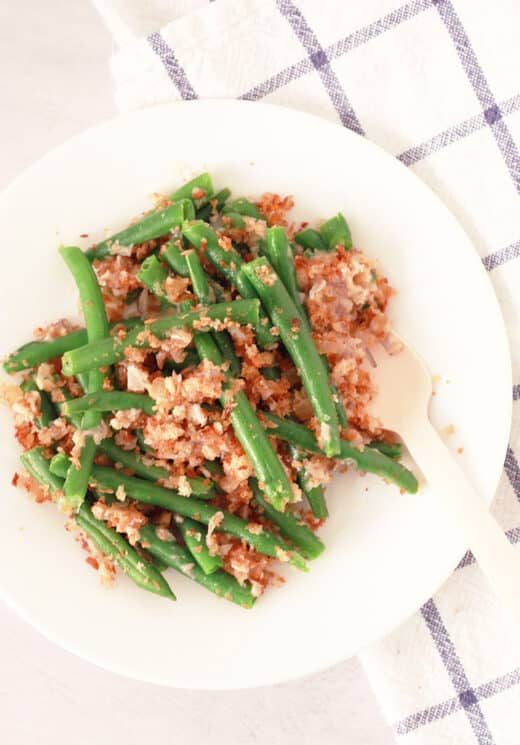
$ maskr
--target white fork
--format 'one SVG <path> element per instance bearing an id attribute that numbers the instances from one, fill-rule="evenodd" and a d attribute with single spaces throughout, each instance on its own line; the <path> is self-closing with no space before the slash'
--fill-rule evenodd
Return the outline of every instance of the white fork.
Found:
<path id="1" fill-rule="evenodd" d="M 432 378 L 424 362 L 398 337 L 394 335 L 403 345 L 402 351 L 390 355 L 381 344 L 371 347 L 369 351 L 375 365 L 371 372 L 378 392 L 370 406 L 370 413 L 379 419 L 384 427 L 395 432 L 401 436 L 416 463 L 433 489 L 436 499 L 440 500 L 446 512 L 446 519 L 453 520 L 495 592 L 520 620 L 520 555 L 509 542 L 478 493 L 474 489 L 430 422 L 428 415 L 428 408 L 432 392 Z"/>

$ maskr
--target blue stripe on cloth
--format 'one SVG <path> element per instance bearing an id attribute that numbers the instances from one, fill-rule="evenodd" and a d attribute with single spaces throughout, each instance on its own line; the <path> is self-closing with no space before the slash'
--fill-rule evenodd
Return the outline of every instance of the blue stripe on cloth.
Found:
<path id="1" fill-rule="evenodd" d="M 331 67 L 327 53 L 320 44 L 316 36 L 298 7 L 290 0 L 276 0 L 277 7 L 282 16 L 286 19 L 308 55 L 311 63 L 318 73 L 329 97 L 343 125 L 360 134 L 365 134 L 352 106 L 349 101 L 336 74 Z"/>
<path id="2" fill-rule="evenodd" d="M 183 100 L 188 100 L 197 99 L 198 97 L 187 76 L 183 68 L 178 61 L 173 50 L 166 42 L 159 32 L 153 32 L 147 38 L 147 40 L 153 50 L 161 60 L 168 75 L 176 87 Z"/>
<path id="3" fill-rule="evenodd" d="M 482 260 L 484 265 L 487 270 L 490 271 L 507 262 L 520 256 L 520 241 L 518 241 L 513 244 L 502 248 L 495 252 L 486 256 Z"/>
<path id="4" fill-rule="evenodd" d="M 463 708 L 459 695 L 441 703 L 428 708 L 407 717 L 398 722 L 394 726 L 394 730 L 397 735 L 405 735 L 431 722 L 437 721 Z M 474 691 L 475 696 L 478 701 L 484 700 L 492 697 L 520 683 L 520 667 L 506 674 L 475 688 Z"/>
<path id="5" fill-rule="evenodd" d="M 330 45 L 326 50 L 330 59 L 335 59 L 375 38 L 383 33 L 400 25 L 404 22 L 431 8 L 431 4 L 430 0 L 413 0 L 394 10 L 377 20 L 365 26 Z"/>
<path id="6" fill-rule="evenodd" d="M 431 138 L 401 153 L 397 158 L 407 166 L 410 166 L 451 144 L 460 140 L 482 129 L 488 125 L 485 115 L 483 112 L 456 124 Z M 500 106 L 503 115 L 508 115 L 516 111 L 520 110 L 520 95 L 516 95 L 503 102 Z"/>
<path id="7" fill-rule="evenodd" d="M 503 119 L 503 113 L 494 98 L 487 80 L 479 63 L 468 36 L 450 0 L 432 0 L 432 3 L 436 8 L 450 35 L 466 75 L 483 109 L 486 122 L 489 126 L 502 155 L 503 159 L 518 192 L 520 193 L 520 154 L 513 138 Z"/>
<path id="8" fill-rule="evenodd" d="M 518 500 L 520 501 L 520 467 L 514 452 L 510 446 L 508 446 L 504 467 L 512 488 Z"/>
<path id="9" fill-rule="evenodd" d="M 504 463 L 504 470 L 510 482 L 516 497 L 520 502 L 520 467 L 511 446 L 508 446 Z M 509 541 L 513 544 L 520 542 L 520 526 L 509 530 L 505 533 Z M 474 563 L 475 559 L 471 551 L 467 551 L 455 569 L 459 569 Z M 520 385 L 514 385 L 512 391 L 512 397 L 514 401 L 520 398 Z"/>
<path id="10" fill-rule="evenodd" d="M 477 745 L 495 745 L 491 732 L 480 706 L 475 692 L 471 686 L 461 661 L 434 602 L 431 598 L 421 609 L 421 613 L 456 692 L 461 706 L 465 712 L 476 739 Z"/>
<path id="11" fill-rule="evenodd" d="M 256 101 L 272 93 L 282 87 L 310 72 L 315 69 L 309 58 L 306 58 L 284 69 L 275 75 L 258 85 L 242 94 L 239 98 L 245 100 Z"/>
<path id="12" fill-rule="evenodd" d="M 372 39 L 410 19 L 422 12 L 431 8 L 431 0 L 413 0 L 370 24 L 357 30 L 329 46 L 324 50 L 329 60 L 337 59 L 352 50 L 367 43 Z M 278 89 L 316 69 L 310 58 L 306 58 L 286 68 L 260 84 L 242 94 L 239 98 L 247 100 L 258 100 L 272 93 Z"/>
<path id="13" fill-rule="evenodd" d="M 515 401 L 520 399 L 520 384 L 517 384 L 513 386 L 513 400 Z"/>
<path id="14" fill-rule="evenodd" d="M 506 531 L 505 535 L 506 535 L 511 544 L 515 545 L 520 542 L 520 527 L 517 527 Z M 467 566 L 471 565 L 475 563 L 475 559 L 471 551 L 467 551 L 466 553 L 457 566 L 456 569 L 461 569 Z"/>

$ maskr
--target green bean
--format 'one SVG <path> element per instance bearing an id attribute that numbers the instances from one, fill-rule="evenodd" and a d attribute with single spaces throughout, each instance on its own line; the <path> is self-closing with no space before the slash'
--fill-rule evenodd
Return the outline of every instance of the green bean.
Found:
<path id="1" fill-rule="evenodd" d="M 402 446 L 400 442 L 390 443 L 382 441 L 373 441 L 369 443 L 368 447 L 375 449 L 387 456 L 393 459 L 399 460 L 402 455 Z"/>
<path id="2" fill-rule="evenodd" d="M 258 255 L 261 256 L 267 256 L 266 247 L 267 246 L 266 241 L 264 238 L 260 238 L 257 245 L 258 249 Z"/>
<path id="3" fill-rule="evenodd" d="M 99 549 L 106 555 L 113 559 L 131 580 L 142 589 L 172 600 L 176 598 L 170 587 L 159 571 L 151 564 L 146 562 L 130 544 L 118 533 L 113 529 L 109 527 L 102 521 L 95 518 L 89 506 L 83 502 L 76 517 L 79 527 L 87 533 Z"/>
<path id="4" fill-rule="evenodd" d="M 276 226 L 267 229 L 266 254 L 292 299 L 298 311 L 303 322 L 311 328 L 306 311 L 300 300 L 299 288 L 294 265 L 293 257 L 285 231 L 282 227 Z M 347 427 L 348 421 L 345 409 L 339 392 L 335 386 L 331 384 L 332 395 L 340 427 Z M 329 368 L 327 359 L 325 355 L 321 355 L 328 376 Z"/>
<path id="5" fill-rule="evenodd" d="M 308 249 L 313 252 L 316 251 L 326 251 L 327 247 L 320 233 L 316 230 L 309 228 L 307 228 L 295 234 L 294 239 L 296 243 L 305 249 Z"/>
<path id="6" fill-rule="evenodd" d="M 145 438 L 144 433 L 142 429 L 137 428 L 133 430 L 133 432 L 136 438 L 138 446 L 143 453 L 153 455 L 151 456 L 156 457 L 156 451 L 145 442 Z"/>
<path id="7" fill-rule="evenodd" d="M 46 341 L 32 341 L 20 347 L 7 358 L 3 364 L 4 369 L 7 373 L 12 374 L 62 356 L 64 353 L 85 345 L 88 341 L 86 329 L 79 329 L 68 334 Z M 120 325 L 128 329 L 136 325 L 140 320 L 132 318 L 116 322 L 110 325 L 111 329 Z"/>
<path id="8" fill-rule="evenodd" d="M 67 351 L 74 349 L 87 343 L 87 334 L 85 329 L 80 329 L 66 335 L 46 341 L 32 341 L 20 347 L 14 352 L 4 361 L 3 366 L 6 372 L 11 374 L 38 365 L 51 359 L 57 358 Z"/>
<path id="9" fill-rule="evenodd" d="M 205 204 L 197 210 L 195 218 L 206 221 L 204 222 L 209 222 L 214 210 L 213 205 L 215 202 L 215 211 L 220 211 L 231 194 L 231 192 L 228 188 L 224 188 L 212 197 L 210 203 Z"/>
<path id="10" fill-rule="evenodd" d="M 195 251 L 191 250 L 184 254 L 194 294 L 198 300 L 203 305 L 208 305 L 213 301 L 208 280 L 199 258 Z"/>
<path id="11" fill-rule="evenodd" d="M 309 327 L 302 319 L 298 310 L 281 281 L 276 274 L 265 257 L 261 257 L 243 266 L 242 270 L 254 285 L 274 325 L 279 329 L 281 338 L 299 373 L 321 427 L 321 436 L 326 454 L 330 457 L 339 453 L 339 430 L 337 416 L 326 369 L 315 346 Z"/>
<path id="12" fill-rule="evenodd" d="M 205 468 L 211 475 L 219 477 L 223 476 L 223 471 L 221 465 L 215 460 L 211 461 L 206 459 L 203 464 L 203 468 Z"/>
<path id="13" fill-rule="evenodd" d="M 245 216 L 257 219 L 264 219 L 264 218 L 257 206 L 249 200 L 245 198 L 239 198 L 227 204 L 222 210 L 223 214 L 234 213 L 243 216 Z"/>
<path id="14" fill-rule="evenodd" d="M 38 482 L 56 498 L 60 501 L 63 495 L 63 480 L 50 471 L 49 462 L 45 457 L 43 449 L 40 445 L 23 453 L 20 457 L 24 467 L 34 479 Z"/>
<path id="15" fill-rule="evenodd" d="M 209 223 L 213 212 L 212 204 L 208 202 L 198 209 L 197 210 L 195 215 L 195 219 L 204 221 Z"/>
<path id="16" fill-rule="evenodd" d="M 280 226 L 275 226 L 267 229 L 266 240 L 266 254 L 297 308 L 300 310 L 300 314 L 306 318 L 306 315 L 300 300 L 299 289 L 292 254 L 284 228 Z"/>
<path id="17" fill-rule="evenodd" d="M 236 354 L 234 346 L 229 334 L 225 332 L 216 332 L 213 336 L 215 341 L 224 360 L 229 361 L 229 372 L 235 377 L 241 376 L 242 366 L 240 359 Z"/>
<path id="18" fill-rule="evenodd" d="M 324 551 L 325 547 L 322 542 L 302 519 L 289 512 L 280 513 L 271 506 L 265 499 L 259 487 L 258 482 L 254 479 L 250 479 L 249 483 L 253 491 L 254 501 L 260 509 L 261 513 L 277 526 L 281 534 L 291 542 L 299 551 L 304 557 L 310 560 L 315 559 Z"/>
<path id="19" fill-rule="evenodd" d="M 68 456 L 64 453 L 60 452 L 55 454 L 52 458 L 49 463 L 49 467 L 50 471 L 53 475 L 63 479 L 65 479 L 71 464 Z"/>
<path id="20" fill-rule="evenodd" d="M 300 299 L 299 287 L 295 270 L 293 256 L 284 229 L 278 225 L 267 230 L 266 250 L 265 254 L 281 280 L 294 303 L 302 322 L 307 326 L 311 334 L 312 330 L 306 310 Z M 344 428 L 349 424 L 342 399 L 336 386 L 330 384 L 332 396 L 339 425 Z M 325 369 L 321 374 L 329 378 L 330 372 L 328 361 L 325 355 L 320 355 Z"/>
<path id="21" fill-rule="evenodd" d="M 131 477 L 113 469 L 94 465 L 92 473 L 93 484 L 103 490 L 111 490 L 115 492 L 119 486 L 123 486 L 126 494 L 135 499 L 146 504 L 154 504 L 184 517 L 188 517 L 206 525 L 219 513 L 222 512 L 222 520 L 215 529 L 229 533 L 245 541 L 262 553 L 277 558 L 283 557 L 280 551 L 290 550 L 289 562 L 297 568 L 305 569 L 305 563 L 300 555 L 296 552 L 291 550 L 282 540 L 265 530 L 260 534 L 256 534 L 249 531 L 247 521 L 193 497 L 187 498 L 180 495 L 175 491 L 135 477 Z"/>
<path id="22" fill-rule="evenodd" d="M 190 199 L 184 199 L 180 201 L 182 201 L 184 206 L 184 220 L 190 220 L 195 219 L 196 212 L 195 209 L 194 200 Z"/>
<path id="23" fill-rule="evenodd" d="M 95 342 L 109 336 L 109 326 L 102 294 L 94 271 L 89 261 L 85 255 L 78 247 L 70 246 L 62 246 L 59 251 L 72 274 L 78 288 L 89 342 Z M 88 488 L 88 480 L 96 449 L 92 436 L 86 436 L 79 458 L 79 468 L 69 469 L 64 485 L 65 503 L 77 509 L 84 499 Z M 89 372 L 88 387 L 88 393 L 93 394 L 101 390 L 103 386 L 104 375 L 100 369 L 93 369 Z M 101 420 L 100 414 L 91 408 L 85 414 L 81 427 L 86 430 L 93 429 L 98 426 Z"/>
<path id="24" fill-rule="evenodd" d="M 185 255 L 192 284 L 193 291 L 198 301 L 202 304 L 206 304 L 210 302 L 211 292 L 207 276 L 195 251 L 188 251 Z M 228 360 L 230 365 L 229 369 L 235 375 L 240 375 L 241 371 L 241 363 L 235 353 L 234 346 L 227 332 L 214 332 L 213 337 L 224 358 Z"/>
<path id="25" fill-rule="evenodd" d="M 337 215 L 331 218 L 320 226 L 320 234 L 328 250 L 335 250 L 338 245 L 342 245 L 347 250 L 352 249 L 352 241 L 349 227 L 342 213 L 338 213 Z"/>
<path id="26" fill-rule="evenodd" d="M 330 386 L 338 420 L 339 426 L 342 428 L 346 428 L 348 425 L 348 419 L 346 411 L 341 394 L 337 386 L 331 383 Z M 322 355 L 322 358 L 328 372 L 329 370 L 328 360 L 325 355 Z"/>
<path id="27" fill-rule="evenodd" d="M 56 409 L 50 397 L 46 392 L 39 389 L 33 377 L 32 377 L 23 381 L 20 387 L 25 392 L 38 392 L 40 400 L 40 415 L 37 419 L 37 423 L 39 427 L 48 427 L 51 422 L 58 416 Z"/>
<path id="28" fill-rule="evenodd" d="M 207 276 L 198 256 L 194 250 L 184 252 L 183 258 L 185 258 L 189 276 L 192 284 L 193 291 L 198 300 L 202 304 L 209 304 L 215 302 L 222 302 L 224 299 L 224 292 L 221 286 L 215 281 Z"/>
<path id="29" fill-rule="evenodd" d="M 299 288 L 294 265 L 293 256 L 286 235 L 285 231 L 282 227 L 276 226 L 267 230 L 266 250 L 265 255 L 270 261 L 292 299 L 302 321 L 312 332 L 307 313 L 300 299 Z M 345 408 L 340 394 L 336 386 L 330 384 L 331 391 L 339 425 L 343 428 L 348 427 L 348 420 Z M 323 374 L 329 377 L 330 373 L 328 362 L 325 355 L 320 355 L 325 369 Z"/>
<path id="30" fill-rule="evenodd" d="M 232 385 L 224 387 L 220 402 L 225 407 L 232 403 L 230 415 L 231 422 L 236 436 L 250 460 L 256 475 L 273 507 L 278 510 L 283 510 L 286 504 L 293 499 L 291 485 L 282 464 L 273 448 L 263 427 L 243 390 L 233 391 Z M 210 335 L 200 333 L 195 336 L 195 343 L 201 358 L 210 360 L 214 365 L 222 365 L 224 361 L 219 351 Z"/>
<path id="31" fill-rule="evenodd" d="M 99 444 L 99 449 L 106 455 L 116 464 L 132 470 L 134 473 L 147 480 L 156 481 L 160 479 L 167 479 L 170 475 L 168 469 L 160 466 L 148 465 L 144 463 L 139 453 L 122 449 L 115 444 L 112 438 L 106 438 Z"/>
<path id="32" fill-rule="evenodd" d="M 217 270 L 230 282 L 236 285 L 238 291 L 244 297 L 256 297 L 254 290 L 246 278 L 242 277 L 238 271 L 242 263 L 242 259 L 234 249 L 226 250 L 219 245 L 219 238 L 217 234 L 209 225 L 200 221 L 190 221 L 183 225 L 183 234 L 190 243 L 203 253 Z"/>
<path id="33" fill-rule="evenodd" d="M 62 411 L 65 416 L 68 416 L 89 411 L 99 412 L 125 410 L 130 409 L 140 409 L 150 416 L 153 416 L 156 412 L 154 399 L 148 395 L 144 394 L 122 391 L 98 391 L 100 392 L 85 395 L 85 396 L 68 400 L 64 402 L 61 406 Z"/>
<path id="34" fill-rule="evenodd" d="M 327 518 L 329 514 L 324 489 L 322 485 L 310 486 L 309 482 L 310 478 L 304 467 L 298 473 L 298 481 L 301 488 L 306 497 L 312 512 L 315 517 L 320 520 Z"/>
<path id="35" fill-rule="evenodd" d="M 169 568 L 169 566 L 165 561 L 161 559 L 157 556 L 153 556 L 147 551 L 141 547 L 141 550 L 145 555 L 149 563 L 151 564 L 162 574 L 165 570 Z"/>
<path id="36" fill-rule="evenodd" d="M 339 460 L 350 461 L 354 462 L 358 470 L 375 474 L 380 476 L 387 481 L 396 485 L 405 491 L 414 494 L 418 489 L 418 482 L 414 475 L 406 468 L 377 450 L 366 446 L 362 451 L 345 440 L 340 440 L 340 447 Z M 302 425 L 288 419 L 284 419 L 267 412 L 263 412 L 264 417 L 272 424 L 267 431 L 273 436 L 291 443 L 302 449 L 318 454 L 322 453 L 315 436 L 313 432 Z"/>
<path id="37" fill-rule="evenodd" d="M 225 225 L 229 224 L 232 228 L 245 229 L 246 227 L 246 223 L 243 217 L 239 213 L 231 211 L 223 212 L 223 217 L 227 219 L 223 221 Z"/>
<path id="38" fill-rule="evenodd" d="M 241 586 L 233 577 L 220 569 L 207 576 L 200 567 L 194 563 L 191 556 L 186 549 L 177 543 L 174 539 L 166 540 L 159 538 L 157 532 L 161 531 L 148 524 L 140 528 L 141 544 L 154 558 L 160 558 L 164 563 L 180 572 L 215 594 L 246 608 L 251 608 L 256 600 L 251 591 L 251 587 L 247 585 Z"/>
<path id="39" fill-rule="evenodd" d="M 185 256 L 179 246 L 177 241 L 170 241 L 162 245 L 159 254 L 160 252 L 161 259 L 166 262 L 171 269 L 178 275 L 185 278 L 189 276 L 188 266 L 187 265 Z"/>
<path id="40" fill-rule="evenodd" d="M 186 216 L 192 212 L 187 205 L 186 200 L 180 200 L 166 207 L 155 209 L 147 213 L 138 221 L 132 224 L 127 228 L 94 245 L 85 252 L 87 257 L 91 260 L 98 258 L 103 258 L 112 255 L 114 247 L 119 246 L 130 248 L 150 240 L 155 239 L 167 234 L 174 228 L 180 226 L 185 219 L 190 219 Z"/>
<path id="41" fill-rule="evenodd" d="M 42 447 L 38 446 L 22 454 L 21 459 L 22 463 L 28 472 L 45 488 L 50 492 L 54 499 L 63 509 L 67 511 L 76 506 L 64 492 L 64 484 L 63 479 L 58 476 L 50 469 L 50 462 L 45 458 Z M 84 453 L 86 453 L 86 458 L 90 457 L 91 448 L 95 446 L 91 438 L 88 438 L 80 456 L 80 462 Z M 71 470 L 78 470 L 69 465 L 65 477 L 67 477 Z"/>
<path id="42" fill-rule="evenodd" d="M 60 252 L 73 276 L 78 287 L 87 333 L 88 340 L 100 339 L 108 335 L 109 327 L 102 295 L 95 273 L 84 254 L 78 247 L 70 246 L 61 246 Z"/>
<path id="43" fill-rule="evenodd" d="M 169 198 L 172 201 L 183 199 L 189 199 L 199 203 L 206 201 L 213 195 L 213 186 L 211 177 L 209 173 L 203 172 L 183 185 L 174 192 Z M 193 194 L 200 190 L 205 192 L 204 197 L 198 197 Z"/>
<path id="44" fill-rule="evenodd" d="M 223 208 L 225 204 L 231 195 L 231 191 L 229 188 L 225 187 L 215 194 L 213 198 L 216 202 L 216 206 L 219 211 Z"/>
<path id="45" fill-rule="evenodd" d="M 99 449 L 115 463 L 132 470 L 136 474 L 143 478 L 152 481 L 156 481 L 162 479 L 168 479 L 170 475 L 168 469 L 161 466 L 144 464 L 141 454 L 134 451 L 127 451 L 117 446 L 111 438 L 106 438 L 99 444 Z M 213 498 L 215 491 L 213 486 L 209 479 L 198 477 L 185 477 L 191 493 L 201 499 L 209 500 Z"/>
<path id="46" fill-rule="evenodd" d="M 119 339 L 110 337 L 101 341 L 79 347 L 64 354 L 62 360 L 62 373 L 68 376 L 96 367 L 107 366 L 124 358 L 125 349 L 131 346 L 144 348 L 148 347 L 148 334 L 163 338 L 174 328 L 192 328 L 193 324 L 205 319 L 224 321 L 228 320 L 243 324 L 256 324 L 258 320 L 259 303 L 258 299 L 250 299 L 227 302 L 199 308 L 193 311 L 177 314 L 167 315 L 154 321 L 139 325 L 125 335 L 124 339 Z"/>
<path id="47" fill-rule="evenodd" d="M 85 393 L 88 392 L 89 377 L 89 373 L 87 372 L 81 372 L 83 373 L 79 373 L 75 376 L 76 380 L 82 389 Z"/>
<path id="48" fill-rule="evenodd" d="M 286 235 L 285 230 L 281 227 L 277 226 L 267 229 L 266 254 L 292 299 L 299 312 L 302 322 L 306 324 L 312 333 L 312 330 L 307 313 L 300 299 L 299 288 L 295 270 L 293 256 Z M 348 426 L 348 421 L 342 398 L 336 386 L 330 385 L 339 425 L 344 428 Z M 330 372 L 328 362 L 325 355 L 320 355 L 325 366 L 325 373 L 329 378 Z"/>
<path id="49" fill-rule="evenodd" d="M 154 254 L 152 254 L 144 259 L 138 272 L 137 277 L 149 290 L 160 298 L 167 305 L 171 305 L 167 300 L 164 284 L 169 275 L 167 270 L 161 263 Z"/>
<path id="50" fill-rule="evenodd" d="M 307 313 L 300 299 L 299 287 L 294 264 L 293 256 L 284 229 L 277 226 L 267 230 L 266 253 L 299 312 L 302 320 L 309 328 L 312 334 L 312 330 Z M 346 428 L 348 424 L 347 413 L 340 394 L 336 386 L 331 384 L 330 386 L 339 425 Z M 313 502 L 317 500 L 320 505 L 318 509 L 323 512 L 324 497 L 320 498 L 316 491 L 310 498 Z M 325 369 L 325 374 L 329 377 L 330 373 L 329 364 L 326 355 L 320 355 Z M 303 474 L 299 481 L 303 480 Z"/>
<path id="51" fill-rule="evenodd" d="M 97 447 L 95 442 L 92 436 L 87 436 L 85 440 L 78 459 L 79 464 L 78 468 L 73 464 L 68 471 L 64 487 L 65 494 L 64 505 L 69 506 L 76 510 L 80 506 L 84 499 L 87 491 L 89 477 Z M 84 417 L 83 424 L 84 425 L 86 416 Z"/>
<path id="52" fill-rule="evenodd" d="M 176 523 L 188 550 L 197 564 L 205 574 L 211 574 L 223 566 L 222 558 L 217 554 L 213 556 L 206 545 L 206 531 L 201 524 L 188 518 L 178 517 Z"/>
<path id="53" fill-rule="evenodd" d="M 311 478 L 303 463 L 297 471 L 297 479 L 300 486 L 307 499 L 313 515 L 318 519 L 324 519 L 328 517 L 328 510 L 325 497 L 325 492 L 322 485 L 311 486 Z M 301 462 L 305 459 L 305 455 L 300 449 L 293 445 L 290 445 L 291 458 L 295 461 Z"/>
<path id="54" fill-rule="evenodd" d="M 205 223 L 198 221 L 183 224 L 183 233 L 187 240 L 206 256 L 212 265 L 231 283 L 235 285 L 240 295 L 244 298 L 253 298 L 258 296 L 254 288 L 245 275 L 240 271 L 243 261 L 239 254 L 234 250 L 226 250 L 219 245 L 219 238 L 215 231 Z M 277 341 L 270 332 L 269 323 L 265 313 L 261 308 L 259 321 L 256 326 L 256 333 L 259 344 L 263 347 L 273 346 Z"/>

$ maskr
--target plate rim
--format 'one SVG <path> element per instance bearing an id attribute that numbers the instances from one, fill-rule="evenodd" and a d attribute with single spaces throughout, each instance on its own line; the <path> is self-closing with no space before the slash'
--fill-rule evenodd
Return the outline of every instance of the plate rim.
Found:
<path id="1" fill-rule="evenodd" d="M 25 179 L 30 178 L 33 171 L 61 150 L 71 146 L 86 135 L 121 125 L 128 120 L 149 116 L 151 112 L 174 109 L 223 107 L 231 109 L 235 107 L 245 108 L 260 107 L 265 110 L 281 109 L 297 119 L 309 119 L 322 126 L 328 126 L 343 132 L 346 137 L 357 140 L 400 167 L 407 177 L 413 179 L 418 187 L 427 191 L 464 234 L 474 250 L 475 257 L 481 265 L 481 270 L 492 290 L 492 296 L 500 321 L 500 329 L 504 344 L 505 357 L 503 361 L 507 374 L 510 391 L 513 378 L 511 352 L 505 321 L 499 300 L 488 273 L 482 264 L 473 242 L 457 218 L 437 193 L 422 179 L 381 146 L 337 123 L 314 114 L 278 104 L 243 100 L 207 98 L 208 99 L 159 103 L 137 110 L 120 114 L 97 123 L 75 134 L 44 153 L 21 171 L 14 178 L 0 193 L 0 206 Z M 102 658 L 84 651 L 79 647 L 64 641 L 44 624 L 37 622 L 0 584 L 0 596 L 21 618 L 54 644 L 76 656 L 109 672 L 142 681 L 179 689 L 186 689 L 186 685 L 156 676 L 138 673 L 129 666 L 125 669 L 105 663 Z M 250 689 L 269 686 L 304 678 L 319 673 L 344 660 L 342 656 L 333 660 L 327 660 L 305 673 L 297 672 L 293 675 L 278 676 L 269 682 L 256 682 L 207 687 L 190 685 L 188 689 L 204 691 L 220 690 L 225 691 Z M 465 550 L 461 548 L 458 558 L 449 574 L 443 577 L 432 591 L 424 591 L 420 604 L 413 603 L 413 608 L 402 613 L 398 623 L 392 620 L 358 648 L 354 654 L 387 636 L 404 623 L 431 597 L 439 590 L 452 573 Z M 510 395 L 507 399 L 507 436 L 503 448 L 502 462 L 507 452 L 512 419 L 512 399 Z M 495 481 L 493 492 L 486 502 L 489 507 L 496 493 L 503 467 L 502 466 Z"/>

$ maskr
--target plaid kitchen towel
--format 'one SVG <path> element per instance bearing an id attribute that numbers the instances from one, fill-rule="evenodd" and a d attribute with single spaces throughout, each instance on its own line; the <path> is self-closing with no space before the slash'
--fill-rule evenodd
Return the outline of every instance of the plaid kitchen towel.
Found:
<path id="1" fill-rule="evenodd" d="M 520 542 L 520 174 L 520 3 L 516 0 L 414 0 L 404 3 L 393 0 L 214 0 L 94 0 L 119 45 L 112 61 L 118 107 L 123 111 L 171 100 L 216 97 L 267 101 L 308 111 L 339 123 L 380 144 L 427 182 L 443 199 L 470 235 L 494 284 L 509 331 L 514 366 L 514 416 L 513 429 L 494 510 L 512 542 Z M 508 745 L 520 744 L 520 632 L 496 603 L 470 554 L 466 556 L 444 588 L 401 628 L 360 656 L 396 738 L 406 743 Z"/>

